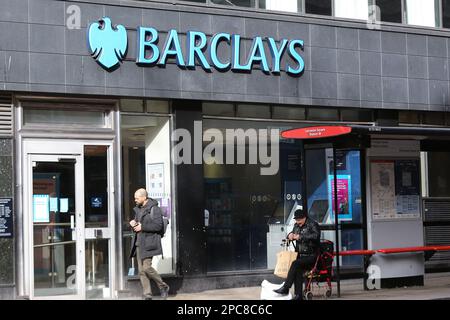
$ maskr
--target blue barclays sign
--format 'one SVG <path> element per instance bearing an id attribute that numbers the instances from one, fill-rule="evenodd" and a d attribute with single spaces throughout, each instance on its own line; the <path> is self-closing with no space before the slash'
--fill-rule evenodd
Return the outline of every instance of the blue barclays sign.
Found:
<path id="1" fill-rule="evenodd" d="M 248 56 L 245 62 L 241 61 L 242 40 L 240 34 L 218 33 L 208 39 L 205 33 L 197 31 L 188 31 L 186 35 L 186 46 L 183 52 L 179 33 L 175 30 L 169 30 L 164 45 L 158 46 L 160 35 L 157 29 L 150 27 L 137 27 L 137 50 L 136 63 L 141 66 L 158 66 L 163 67 L 167 64 L 169 59 L 175 59 L 177 65 L 181 68 L 195 69 L 197 63 L 207 72 L 212 72 L 214 68 L 219 71 L 225 72 L 230 70 L 234 72 L 251 72 L 254 65 L 259 65 L 261 70 L 267 74 L 280 74 L 282 70 L 281 62 L 284 55 L 288 54 L 292 61 L 285 64 L 283 71 L 292 76 L 298 76 L 302 74 L 305 68 L 305 63 L 298 50 L 304 50 L 304 41 L 299 39 L 290 40 L 284 39 L 277 41 L 270 37 L 255 37 Z M 92 23 L 88 29 L 88 47 L 93 58 L 104 68 L 109 71 L 115 70 L 125 58 L 128 46 L 127 32 L 123 25 L 112 26 L 110 18 L 104 17 L 97 22 Z M 231 55 L 227 58 L 219 54 L 219 46 L 223 43 L 231 47 Z M 270 50 L 270 60 L 266 54 L 266 47 Z"/>

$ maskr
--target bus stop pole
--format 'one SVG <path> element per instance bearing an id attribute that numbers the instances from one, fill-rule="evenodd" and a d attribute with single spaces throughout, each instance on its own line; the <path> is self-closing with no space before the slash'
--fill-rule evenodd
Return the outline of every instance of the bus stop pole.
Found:
<path id="1" fill-rule="evenodd" d="M 335 215 L 334 213 L 335 222 L 335 226 L 336 248 L 336 273 L 337 289 L 337 293 L 339 299 L 340 297 L 340 268 L 339 249 L 339 245 L 340 241 L 339 236 L 339 230 L 338 207 L 339 209 L 338 202 L 337 173 L 336 150 L 334 145 L 334 143 L 332 147 L 333 149 L 333 165 L 334 187 L 334 207 Z"/>

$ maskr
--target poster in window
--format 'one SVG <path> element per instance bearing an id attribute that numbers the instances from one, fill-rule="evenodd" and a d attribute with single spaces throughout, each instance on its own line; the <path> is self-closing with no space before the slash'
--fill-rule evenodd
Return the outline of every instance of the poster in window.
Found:
<path id="1" fill-rule="evenodd" d="M 412 218 L 420 217 L 420 189 L 419 160 L 396 160 L 395 163 L 396 187 L 397 207 L 397 214 L 405 218 L 409 217 Z"/>
<path id="2" fill-rule="evenodd" d="M 38 223 L 48 223 L 50 220 L 50 212 L 49 199 L 49 195 L 41 194 L 36 194 L 38 195 L 33 195 L 33 222 Z"/>
<path id="3" fill-rule="evenodd" d="M 352 204 L 351 181 L 351 175 L 337 175 L 337 201 L 338 217 L 339 221 L 352 221 Z M 335 202 L 335 186 L 334 175 L 329 175 L 328 191 L 329 197 L 329 201 L 332 205 L 331 213 L 331 219 L 334 223 L 336 209 Z"/>
<path id="4" fill-rule="evenodd" d="M 395 180 L 395 162 L 392 160 L 376 160 L 371 162 L 370 171 L 371 169 L 371 187 L 372 211 L 373 219 L 389 219 L 396 218 Z"/>
<path id="5" fill-rule="evenodd" d="M 165 197 L 164 178 L 164 163 L 154 163 L 152 164 L 147 164 L 147 189 L 149 196 L 154 199 L 161 199 Z"/>

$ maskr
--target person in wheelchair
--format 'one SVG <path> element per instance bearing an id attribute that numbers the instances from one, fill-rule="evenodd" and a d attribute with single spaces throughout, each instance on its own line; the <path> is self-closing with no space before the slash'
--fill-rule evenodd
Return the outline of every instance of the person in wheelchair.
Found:
<path id="1" fill-rule="evenodd" d="M 292 231 L 288 234 L 287 239 L 290 241 L 296 241 L 296 250 L 298 253 L 297 259 L 292 264 L 288 272 L 288 275 L 284 285 L 273 291 L 282 295 L 287 295 L 293 283 L 295 286 L 295 293 L 293 300 L 303 300 L 303 291 L 304 273 L 312 268 L 316 261 L 320 243 L 320 229 L 318 223 L 306 215 L 308 213 L 302 209 L 297 209 L 294 213 L 294 218 L 296 221 Z"/>

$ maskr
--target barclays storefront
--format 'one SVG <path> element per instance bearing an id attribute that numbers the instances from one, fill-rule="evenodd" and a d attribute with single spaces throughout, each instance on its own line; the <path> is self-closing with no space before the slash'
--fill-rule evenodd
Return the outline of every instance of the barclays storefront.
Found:
<path id="1" fill-rule="evenodd" d="M 429 220 L 426 213 L 450 204 L 450 172 L 434 164 L 450 157 L 448 149 L 450 118 L 448 114 L 449 80 L 448 30 L 381 23 L 375 28 L 357 20 L 201 4 L 187 1 L 126 1 L 0 0 L 0 297 L 36 299 L 106 299 L 141 294 L 136 262 L 128 258 L 132 232 L 128 226 L 132 213 L 134 190 L 144 186 L 159 203 L 171 223 L 163 240 L 163 254 L 153 264 L 171 286 L 173 293 L 259 284 L 263 279 L 273 279 L 274 259 L 294 209 L 302 204 L 321 225 L 324 237 L 340 243 L 341 250 L 364 249 L 382 246 L 422 245 L 431 241 L 445 241 L 436 230 L 448 230 L 448 224 Z M 281 131 L 324 124 L 351 127 L 353 133 L 337 141 L 280 139 Z M 420 282 L 426 270 L 449 267 L 449 257 L 441 256 L 424 264 L 419 255 L 409 255 L 401 262 L 411 267 L 390 269 L 384 278 Z M 331 169 L 336 167 L 340 193 L 339 238 L 335 238 Z M 392 187 L 392 199 L 404 200 L 388 204 L 375 197 L 379 175 L 403 187 Z M 341 257 L 342 276 L 362 276 L 362 257 Z M 380 266 L 390 261 L 377 261 Z"/>

